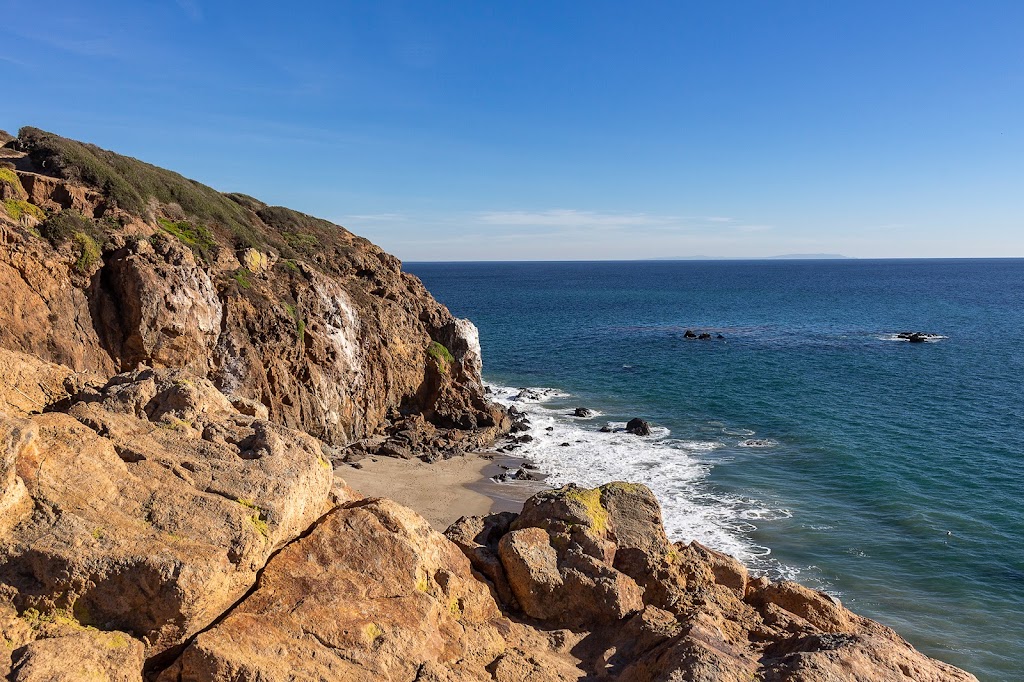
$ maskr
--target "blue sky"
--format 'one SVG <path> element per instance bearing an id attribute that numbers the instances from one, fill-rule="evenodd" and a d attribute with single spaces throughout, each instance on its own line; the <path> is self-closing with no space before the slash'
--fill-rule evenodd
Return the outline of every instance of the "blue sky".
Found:
<path id="1" fill-rule="evenodd" d="M 885 1 L 575 2 L 211 2 L 204 0 L 52 2 L 0 1 L 1 129 L 33 125 L 168 167 L 224 191 L 238 191 L 339 222 L 406 260 L 588 259 L 836 253 L 860 257 L 1024 256 L 1024 2 Z"/>

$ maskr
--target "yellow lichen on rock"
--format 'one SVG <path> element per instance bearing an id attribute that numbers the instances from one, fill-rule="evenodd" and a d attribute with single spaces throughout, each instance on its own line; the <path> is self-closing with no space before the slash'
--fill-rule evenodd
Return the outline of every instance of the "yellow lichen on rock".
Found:
<path id="1" fill-rule="evenodd" d="M 273 264 L 270 255 L 253 248 L 246 248 L 240 255 L 239 260 L 241 264 L 253 274 L 260 274 L 270 269 Z"/>
<path id="2" fill-rule="evenodd" d="M 598 532 L 604 532 L 608 527 L 608 512 L 601 504 L 601 489 L 569 488 L 566 493 L 566 499 L 582 505 L 593 529 Z"/>
<path id="3" fill-rule="evenodd" d="M 0 198 L 10 198 L 20 200 L 24 200 L 28 199 L 28 195 L 16 173 L 12 169 L 0 167 Z"/>

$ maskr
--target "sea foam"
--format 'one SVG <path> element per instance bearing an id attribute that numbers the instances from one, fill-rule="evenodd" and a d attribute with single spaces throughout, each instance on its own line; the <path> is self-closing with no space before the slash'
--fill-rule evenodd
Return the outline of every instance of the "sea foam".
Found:
<path id="1" fill-rule="evenodd" d="M 790 513 L 748 497 L 732 496 L 717 490 L 707 480 L 718 450 L 724 447 L 741 445 L 738 438 L 754 435 L 752 431 L 726 428 L 722 425 L 714 429 L 719 437 L 700 440 L 674 438 L 668 428 L 652 424 L 650 436 L 641 437 L 624 432 L 626 421 L 607 421 L 597 411 L 592 417 L 575 417 L 568 401 L 570 394 L 550 388 L 518 388 L 490 385 L 492 399 L 506 406 L 513 406 L 528 417 L 533 440 L 518 446 L 514 453 L 532 460 L 547 477 L 547 483 L 555 487 L 569 483 L 590 487 L 617 480 L 643 483 L 653 491 L 661 504 L 666 531 L 672 540 L 695 541 L 737 557 L 757 572 L 792 579 L 799 571 L 781 566 L 770 557 L 771 549 L 753 541 L 749 534 L 757 529 L 753 522 L 788 517 Z M 613 432 L 600 432 L 602 426 L 609 426 Z"/>

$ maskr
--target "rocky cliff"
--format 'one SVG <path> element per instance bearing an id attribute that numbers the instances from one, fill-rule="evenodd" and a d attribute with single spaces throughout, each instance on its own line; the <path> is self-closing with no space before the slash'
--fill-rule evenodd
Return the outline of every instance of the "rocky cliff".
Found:
<path id="1" fill-rule="evenodd" d="M 3 146 L 8 165 L 0 169 L 0 287 L 9 302 L 0 324 L 0 679 L 22 682 L 50 680 L 177 681 L 400 680 L 408 682 L 622 680 L 972 680 L 973 676 L 921 655 L 889 629 L 849 612 L 834 599 L 794 584 L 752 579 L 737 561 L 696 544 L 669 543 L 654 496 L 643 486 L 618 483 L 591 490 L 569 487 L 531 497 L 521 513 L 461 519 L 442 536 L 412 511 L 385 499 L 365 499 L 338 477 L 331 460 L 370 452 L 436 458 L 482 442 L 507 426 L 507 415 L 484 401 L 475 329 L 440 306 L 390 257 L 339 227 L 239 196 L 227 197 L 158 168 L 38 131 L 26 130 Z"/>
<path id="2" fill-rule="evenodd" d="M 339 226 L 239 194 L 225 195 L 174 173 L 102 149 L 26 127 L 0 149 L 0 290 L 10 306 L 0 325 L 0 346 L 105 377 L 138 367 L 181 368 L 212 381 L 226 395 L 263 404 L 272 422 L 304 431 L 335 447 L 374 450 L 387 437 L 394 452 L 405 454 L 411 442 L 433 455 L 446 456 L 486 441 L 505 425 L 503 412 L 485 401 L 481 384 L 479 343 L 473 324 L 455 318 L 429 295 L 417 278 L 403 272 L 397 259 Z"/>

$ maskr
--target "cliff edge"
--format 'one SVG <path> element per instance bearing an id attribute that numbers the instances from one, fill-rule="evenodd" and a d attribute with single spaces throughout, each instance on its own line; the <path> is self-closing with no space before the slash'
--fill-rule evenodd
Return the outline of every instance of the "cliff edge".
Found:
<path id="1" fill-rule="evenodd" d="M 339 449 L 338 457 L 386 448 L 384 454 L 410 455 L 411 444 L 424 456 L 449 456 L 486 442 L 508 425 L 501 409 L 486 402 L 480 377 L 480 349 L 475 326 L 455 318 L 392 256 L 340 226 L 239 194 L 223 194 L 172 172 L 86 144 L 27 127 L 0 148 L 0 290 L 11 307 L 0 325 L 0 346 L 105 377 L 139 367 L 180 368 L 210 380 L 229 397 L 263 404 L 271 421 L 306 432 Z"/>

